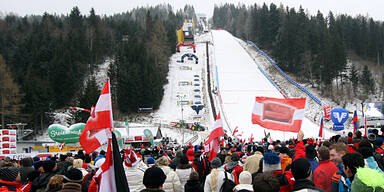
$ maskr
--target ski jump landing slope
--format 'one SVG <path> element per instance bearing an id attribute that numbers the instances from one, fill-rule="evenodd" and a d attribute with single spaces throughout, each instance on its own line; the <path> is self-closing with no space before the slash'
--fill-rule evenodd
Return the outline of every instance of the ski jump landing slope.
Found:
<path id="1" fill-rule="evenodd" d="M 216 76 L 216 85 L 219 93 L 216 96 L 220 104 L 219 108 L 221 109 L 222 119 L 226 122 L 223 127 L 228 130 L 228 125 L 232 131 L 238 126 L 239 133 L 243 133 L 242 138 L 250 138 L 252 133 L 255 140 L 260 141 L 264 136 L 264 129 L 258 125 L 252 124 L 251 120 L 251 116 L 256 96 L 260 96 L 280 98 L 285 98 L 263 74 L 259 69 L 257 64 L 240 45 L 238 41 L 231 34 L 224 30 L 217 30 L 212 32 L 214 48 L 214 58 L 212 63 L 216 65 L 215 69 L 210 72 Z M 305 117 L 300 130 L 303 130 L 306 138 L 311 137 L 318 138 L 319 125 L 313 123 Z M 297 133 L 269 130 L 265 130 L 267 133 L 271 132 L 271 139 L 287 140 L 291 138 L 296 138 Z M 327 138 L 331 133 L 323 128 L 323 133 Z"/>

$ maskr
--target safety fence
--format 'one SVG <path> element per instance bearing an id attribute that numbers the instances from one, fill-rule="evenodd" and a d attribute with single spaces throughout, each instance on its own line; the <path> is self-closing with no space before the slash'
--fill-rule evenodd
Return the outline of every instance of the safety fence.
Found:
<path id="1" fill-rule="evenodd" d="M 321 100 L 317 98 L 317 97 L 312 94 L 306 89 L 293 80 L 283 72 L 269 56 L 265 53 L 255 44 L 251 41 L 247 41 L 247 43 L 256 48 L 257 51 L 267 59 L 280 74 L 291 83 L 297 87 L 298 88 L 305 93 L 319 105 L 323 105 L 322 104 Z M 269 79 L 268 76 L 267 78 Z"/>

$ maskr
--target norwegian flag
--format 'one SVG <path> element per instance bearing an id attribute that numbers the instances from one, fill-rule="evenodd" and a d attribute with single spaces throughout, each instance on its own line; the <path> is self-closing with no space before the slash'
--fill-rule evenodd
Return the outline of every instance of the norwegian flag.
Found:
<path id="1" fill-rule="evenodd" d="M 210 161 L 217 156 L 215 155 L 219 152 L 220 146 L 219 136 L 224 136 L 225 134 L 223 130 L 223 123 L 220 117 L 220 113 L 219 113 L 213 126 L 213 129 L 208 137 L 208 140 L 204 143 L 205 147 L 205 152 L 210 152 L 209 158 L 209 162 Z"/>
<path id="2" fill-rule="evenodd" d="M 256 98 L 252 114 L 252 124 L 258 124 L 262 127 L 267 129 L 283 131 L 290 132 L 299 132 L 301 128 L 302 121 L 304 117 L 306 98 L 284 99 L 273 98 L 267 97 L 256 97 Z"/>
<path id="3" fill-rule="evenodd" d="M 108 147 L 105 161 L 97 172 L 95 177 L 101 177 L 100 182 L 99 191 L 118 192 L 128 192 L 130 191 L 121 158 L 120 153 L 115 134 L 112 132 L 112 138 L 108 142 Z"/>
<path id="4" fill-rule="evenodd" d="M 232 136 L 236 136 L 235 135 L 238 131 L 238 126 L 236 126 L 232 134 Z"/>
<path id="5" fill-rule="evenodd" d="M 107 142 L 111 135 L 111 129 L 113 128 L 112 107 L 111 97 L 110 90 L 110 82 L 108 78 L 105 85 L 97 102 L 96 107 L 92 108 L 91 115 L 88 120 L 79 138 L 80 143 L 83 148 L 87 154 L 89 154 Z"/>
<path id="6" fill-rule="evenodd" d="M 66 143 L 61 143 L 58 148 L 60 149 L 58 150 L 63 150 L 63 148 L 65 144 Z"/>

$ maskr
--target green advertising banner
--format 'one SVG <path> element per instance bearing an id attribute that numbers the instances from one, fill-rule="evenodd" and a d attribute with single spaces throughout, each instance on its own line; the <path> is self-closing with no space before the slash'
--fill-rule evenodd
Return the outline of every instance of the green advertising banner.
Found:
<path id="1" fill-rule="evenodd" d="M 149 141 L 151 144 L 152 145 L 153 145 L 154 139 L 152 132 L 148 129 L 146 129 L 142 132 L 144 132 L 145 139 L 149 139 Z"/>
<path id="2" fill-rule="evenodd" d="M 117 142 L 120 148 L 123 148 L 123 143 L 124 139 L 121 137 L 121 133 L 117 130 L 112 131 L 114 132 L 116 136 Z"/>
<path id="3" fill-rule="evenodd" d="M 48 134 L 51 139 L 59 143 L 74 143 L 79 142 L 79 138 L 81 133 L 85 126 L 85 123 L 78 123 L 71 125 L 69 128 L 65 126 L 58 124 L 53 124 L 48 127 Z"/>

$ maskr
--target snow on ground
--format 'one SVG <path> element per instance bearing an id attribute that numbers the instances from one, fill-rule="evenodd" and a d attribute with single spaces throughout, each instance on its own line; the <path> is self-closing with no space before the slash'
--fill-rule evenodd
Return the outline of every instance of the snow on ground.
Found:
<path id="1" fill-rule="evenodd" d="M 255 96 L 265 96 L 269 97 L 284 98 L 281 94 L 264 76 L 257 67 L 261 61 L 254 61 L 246 51 L 241 46 L 237 40 L 229 33 L 226 31 L 220 30 L 212 32 L 215 52 L 215 63 L 217 67 L 218 90 L 220 91 L 222 104 L 221 105 L 222 112 L 227 122 L 226 128 L 232 130 L 237 126 L 239 127 L 239 133 L 244 132 L 243 137 L 249 138 L 252 133 L 256 140 L 260 140 L 264 135 L 264 129 L 258 125 L 252 124 L 251 117 Z M 314 123 L 307 118 L 305 118 L 302 125 L 302 129 L 307 137 L 317 137 L 319 129 L 319 125 Z M 293 133 L 267 130 L 267 132 L 271 132 L 272 139 L 288 139 L 296 137 L 296 133 Z M 324 130 L 326 138 L 332 134 L 329 130 Z M 318 110 L 309 108 L 309 113 L 312 113 Z"/>
<path id="2" fill-rule="evenodd" d="M 319 124 L 323 113 L 323 108 L 315 102 L 302 91 L 292 84 L 279 73 L 265 57 L 258 53 L 254 47 L 239 39 L 237 39 L 241 45 L 249 54 L 252 58 L 269 78 L 277 85 L 288 98 L 300 98 L 307 97 L 305 116 L 313 122 Z M 336 134 L 340 134 L 344 135 L 349 132 L 353 130 L 352 117 L 351 114 L 349 120 L 345 124 L 345 131 L 341 132 L 337 132 L 330 130 L 334 124 L 331 120 L 327 121 L 324 121 L 324 129 L 329 129 L 327 130 L 330 134 L 325 134 L 324 138 L 328 138 Z M 321 98 L 318 92 L 306 84 L 299 84 L 303 87 L 310 91 L 314 95 L 322 101 L 332 108 L 341 107 L 339 106 L 331 100 L 326 98 Z M 355 111 L 355 106 L 351 104 L 344 107 L 349 111 Z M 352 103 L 361 103 L 361 101 L 356 101 Z"/>
<path id="3" fill-rule="evenodd" d="M 210 126 L 211 119 L 210 110 L 209 98 L 207 97 L 206 74 L 206 46 L 205 41 L 209 41 L 210 37 L 207 35 L 203 35 L 195 38 L 196 53 L 194 53 L 192 47 L 181 47 L 180 52 L 173 55 L 170 59 L 168 77 L 168 83 L 164 87 L 164 96 L 159 108 L 153 115 L 153 121 L 165 125 L 182 120 L 188 123 L 198 122 L 205 127 Z M 182 135 L 178 129 L 165 129 L 163 133 L 177 139 L 181 143 L 182 139 Z M 189 61 L 187 56 L 184 59 L 184 63 L 179 62 L 182 56 L 188 53 L 195 54 L 198 58 L 198 64 L 195 63 L 195 59 Z M 193 105 L 204 105 L 203 110 L 199 112 L 199 116 L 191 107 Z M 203 135 L 206 133 L 194 133 L 194 134 Z M 192 138 L 193 134 L 187 136 Z M 202 141 L 203 137 L 198 140 Z M 188 139 L 183 140 L 187 141 Z"/>
<path id="4" fill-rule="evenodd" d="M 264 128 L 251 123 L 251 117 L 255 96 L 265 96 L 283 98 L 281 94 L 265 77 L 259 70 L 258 66 L 279 86 L 288 97 L 308 97 L 280 76 L 264 58 L 254 49 L 241 40 L 237 39 L 227 32 L 220 30 L 195 37 L 196 47 L 196 54 L 191 47 L 181 47 L 181 52 L 171 56 L 169 63 L 168 83 L 164 87 L 164 96 L 159 109 L 153 113 L 135 122 L 149 126 L 158 125 L 162 127 L 163 136 L 175 139 L 180 143 L 187 141 L 195 135 L 200 136 L 196 144 L 203 141 L 210 131 L 200 132 L 170 128 L 169 123 L 183 120 L 188 123 L 199 122 L 204 126 L 211 128 L 214 120 L 208 95 L 207 84 L 207 70 L 210 70 L 212 89 L 217 88 L 222 96 L 214 95 L 215 110 L 221 112 L 225 128 L 230 132 L 238 125 L 239 133 L 243 132 L 243 138 L 249 138 L 252 133 L 256 141 L 264 137 Z M 317 137 L 319 128 L 318 121 L 314 123 L 308 119 L 318 119 L 322 109 L 311 100 L 307 98 L 306 117 L 303 122 L 302 129 L 307 137 Z M 98 86 L 102 87 L 106 81 L 108 68 L 112 60 L 106 60 L 98 69 L 95 75 Z M 288 139 L 296 137 L 296 133 L 286 133 L 268 130 L 271 134 L 272 139 Z M 56 113 L 56 123 L 67 125 L 68 112 Z M 184 63 L 177 62 L 185 53 L 192 53 L 198 57 L 199 63 L 195 65 L 195 60 L 184 59 Z M 199 113 L 200 118 L 195 118 L 196 113 L 190 106 L 195 104 L 199 102 L 206 107 Z M 206 41 L 209 42 L 210 69 L 206 69 Z M 324 130 L 326 139 L 334 134 L 328 130 Z M 124 127 L 123 123 L 114 123 L 120 127 Z M 130 125 L 136 121 L 131 119 Z M 184 101 L 185 106 L 179 104 Z M 47 136 L 42 137 L 45 141 Z M 202 97 L 197 99 L 196 95 Z"/>

